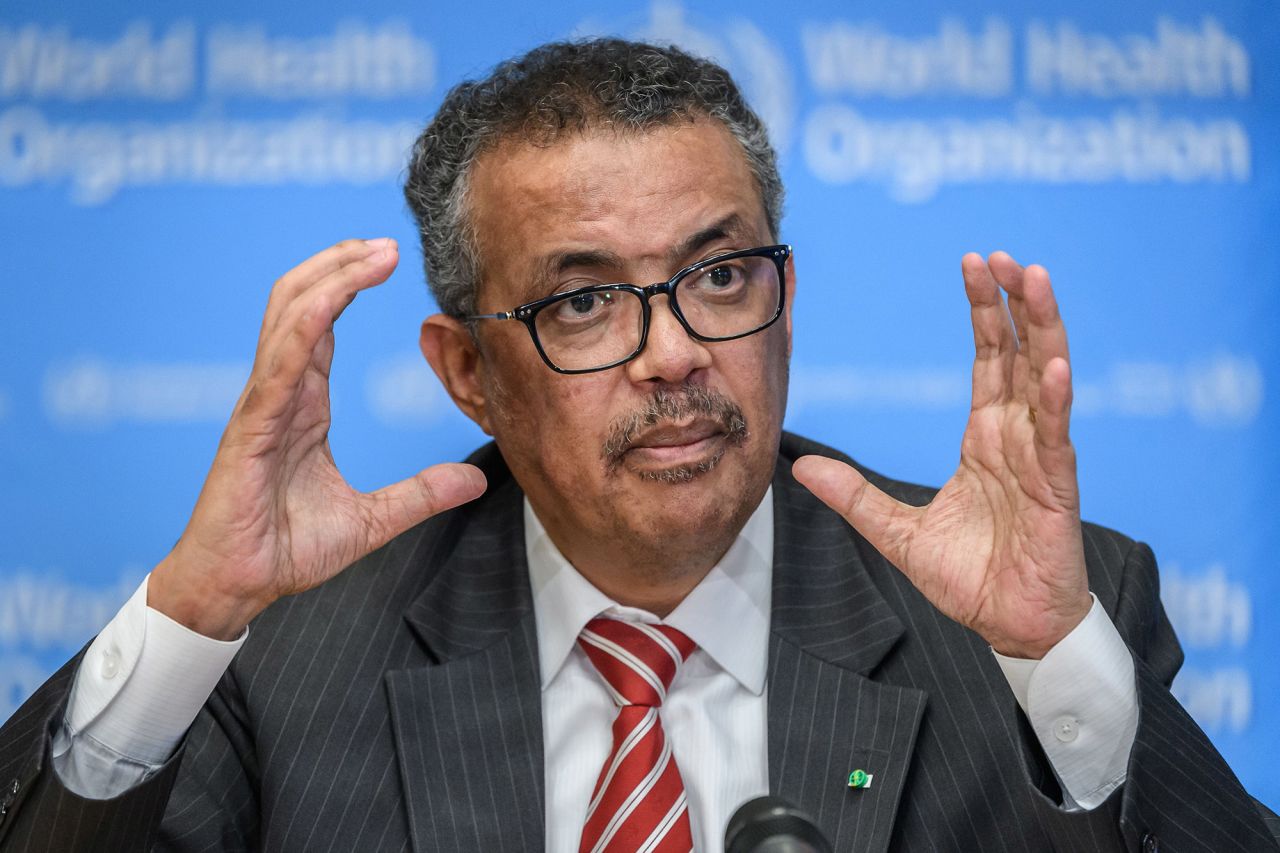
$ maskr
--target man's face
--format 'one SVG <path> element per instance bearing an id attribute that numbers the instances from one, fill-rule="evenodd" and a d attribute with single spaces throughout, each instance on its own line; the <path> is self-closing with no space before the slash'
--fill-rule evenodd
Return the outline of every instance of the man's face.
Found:
<path id="1" fill-rule="evenodd" d="M 785 405 L 793 275 L 787 263 L 787 312 L 770 328 L 740 340 L 706 343 L 692 339 L 670 312 L 665 295 L 653 297 L 650 332 L 644 352 L 623 366 L 582 375 L 560 375 L 543 364 L 524 325 L 516 322 L 482 322 L 479 328 L 480 353 L 475 370 L 481 403 L 472 416 L 496 439 L 506 461 L 557 545 L 576 564 L 619 555 L 644 563 L 666 554 L 701 562 L 717 560 L 763 495 L 772 475 Z M 588 132 L 543 148 L 512 141 L 482 156 L 472 171 L 469 202 L 482 262 L 479 312 L 497 312 L 559 292 L 599 283 L 664 281 L 682 267 L 718 254 L 772 243 L 759 194 L 740 146 L 718 122 L 702 120 L 638 133 Z"/>

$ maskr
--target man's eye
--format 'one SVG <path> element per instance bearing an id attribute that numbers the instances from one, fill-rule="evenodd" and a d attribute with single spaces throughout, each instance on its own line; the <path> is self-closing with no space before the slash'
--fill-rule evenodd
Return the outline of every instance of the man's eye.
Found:
<path id="1" fill-rule="evenodd" d="M 563 321 L 579 321 L 589 319 L 594 319 L 610 308 L 613 302 L 613 294 L 605 292 L 590 292 L 570 296 L 557 303 L 554 308 L 556 319 Z"/>
<path id="2" fill-rule="evenodd" d="M 729 265 L 723 265 L 710 268 L 704 271 L 704 280 L 711 288 L 722 289 L 733 286 L 737 281 L 739 277 L 735 268 Z"/>

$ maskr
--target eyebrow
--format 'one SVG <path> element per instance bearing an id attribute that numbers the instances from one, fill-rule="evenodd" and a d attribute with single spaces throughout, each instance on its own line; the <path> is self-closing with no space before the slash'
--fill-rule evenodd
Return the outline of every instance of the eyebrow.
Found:
<path id="1" fill-rule="evenodd" d="M 621 269 L 625 264 L 624 259 L 616 253 L 601 249 L 592 249 L 553 253 L 547 256 L 539 266 L 538 273 L 522 296 L 525 302 L 549 295 L 549 288 L 559 274 L 576 267 L 587 267 Z M 680 265 L 690 256 L 708 244 L 729 237 L 746 239 L 747 231 L 742 217 L 736 213 L 731 213 L 709 226 L 694 233 L 675 246 L 667 254 L 671 266 Z"/>
<path id="2" fill-rule="evenodd" d="M 604 250 L 578 250 L 553 253 L 545 257 L 538 267 L 536 275 L 523 292 L 523 301 L 535 300 L 550 295 L 550 290 L 559 275 L 565 271 L 576 267 L 619 268 L 623 266 L 623 259 L 615 253 Z"/>
<path id="3" fill-rule="evenodd" d="M 737 237 L 745 240 L 747 230 L 741 217 L 736 213 L 732 213 L 708 227 L 696 232 L 670 251 L 668 257 L 673 264 L 678 263 L 709 243 L 729 237 Z"/>

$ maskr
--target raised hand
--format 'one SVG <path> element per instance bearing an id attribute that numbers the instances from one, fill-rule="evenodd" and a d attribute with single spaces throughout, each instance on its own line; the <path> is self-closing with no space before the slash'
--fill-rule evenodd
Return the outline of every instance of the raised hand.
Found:
<path id="1" fill-rule="evenodd" d="M 328 445 L 330 418 L 328 378 L 334 348 L 333 323 L 360 291 L 384 282 L 397 265 L 398 253 L 394 240 L 344 241 L 311 257 L 277 281 L 268 302 L 251 374 L 234 410 L 190 520 L 177 545 L 151 574 L 147 604 L 205 635 L 227 640 L 236 637 L 251 618 L 276 599 L 317 586 L 351 563 L 427 517 L 479 496 L 485 488 L 484 476 L 475 467 L 459 464 L 438 464 L 400 482 L 367 494 L 352 489 L 337 470 Z"/>
<path id="2" fill-rule="evenodd" d="M 809 455 L 795 461 L 794 477 L 841 515 L 910 579 L 940 611 L 977 632 L 998 651 L 1012 656 L 1038 659 L 1083 620 L 1090 607 L 1080 522 L 1075 454 L 1068 435 L 1071 383 L 1066 334 L 1046 271 L 1040 266 L 1021 267 L 1008 254 L 997 252 L 985 262 L 978 254 L 967 254 L 961 262 L 976 343 L 971 411 L 962 441 L 959 468 L 927 507 L 913 507 L 896 501 L 865 480 L 855 469 L 834 460 Z"/>

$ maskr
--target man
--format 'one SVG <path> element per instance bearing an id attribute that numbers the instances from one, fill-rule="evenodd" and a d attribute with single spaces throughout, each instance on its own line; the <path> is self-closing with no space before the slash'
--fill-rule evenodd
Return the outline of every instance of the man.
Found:
<path id="1" fill-rule="evenodd" d="M 496 441 L 463 465 L 440 465 L 367 496 L 348 488 L 329 457 L 327 383 L 334 320 L 360 291 L 384 281 L 399 259 L 390 240 L 344 242 L 302 263 L 274 285 L 252 371 L 185 533 L 118 618 L 8 723 L 0 740 L 0 780 L 10 780 L 0 843 L 14 848 L 209 849 L 624 850 L 717 849 L 730 813 L 742 800 L 772 790 L 811 812 L 838 849 L 1154 849 L 1275 850 L 1267 819 L 1165 689 L 1181 657 L 1158 602 L 1151 552 L 1113 533 L 1080 524 L 1069 424 L 1070 378 L 1065 334 L 1044 269 L 969 254 L 962 264 L 975 332 L 974 403 L 957 474 L 936 494 L 861 471 L 830 451 L 781 432 L 797 279 L 790 248 L 777 241 L 782 191 L 765 132 L 722 69 L 673 50 L 610 40 L 546 46 L 452 92 L 416 145 L 406 192 L 421 227 L 429 278 L 442 312 L 423 323 L 421 349 L 456 403 Z"/>

